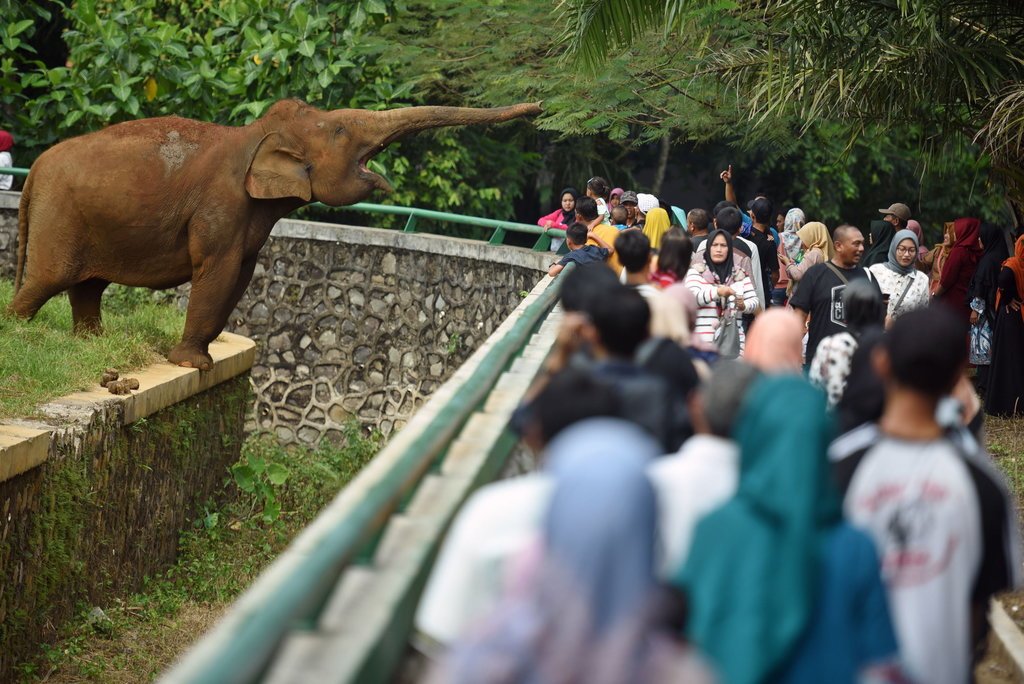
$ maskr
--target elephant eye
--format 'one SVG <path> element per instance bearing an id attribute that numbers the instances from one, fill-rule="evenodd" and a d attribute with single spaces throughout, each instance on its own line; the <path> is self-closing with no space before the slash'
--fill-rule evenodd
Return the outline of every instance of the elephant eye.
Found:
<path id="1" fill-rule="evenodd" d="M 337 126 L 334 132 L 335 137 L 339 136 L 340 135 L 344 132 L 344 128 L 340 126 Z"/>

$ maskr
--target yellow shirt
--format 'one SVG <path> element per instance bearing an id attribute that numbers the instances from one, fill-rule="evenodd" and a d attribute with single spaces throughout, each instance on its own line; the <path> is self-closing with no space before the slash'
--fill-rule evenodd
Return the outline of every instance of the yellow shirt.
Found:
<path id="1" fill-rule="evenodd" d="M 593 232 L 611 247 L 614 247 L 615 241 L 619 234 L 619 230 L 607 223 L 599 223 L 593 228 Z M 606 262 L 616 275 L 620 275 L 622 270 L 621 262 L 619 261 L 617 253 L 612 252 Z M 601 246 L 592 238 L 586 243 L 596 246 Z"/>

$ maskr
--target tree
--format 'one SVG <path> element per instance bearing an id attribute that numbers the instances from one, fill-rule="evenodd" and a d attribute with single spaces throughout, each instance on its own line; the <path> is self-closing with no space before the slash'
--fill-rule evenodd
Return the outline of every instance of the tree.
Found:
<path id="1" fill-rule="evenodd" d="M 380 37 L 387 25 L 406 12 L 402 0 L 336 0 L 318 3 L 289 0 L 82 0 L 64 4 L 35 0 L 25 3 L 0 0 L 0 6 L 9 11 L 0 27 L 0 42 L 6 50 L 0 60 L 1 106 L 18 142 L 18 163 L 28 165 L 41 151 L 59 140 L 131 119 L 171 114 L 230 125 L 244 125 L 260 117 L 275 100 L 297 97 L 322 108 L 356 107 L 378 109 L 426 103 L 432 92 L 415 92 L 416 80 L 400 75 L 382 55 L 389 43 Z M 370 164 L 394 182 L 400 191 L 383 201 L 508 218 L 519 187 L 517 174 L 527 175 L 534 157 L 517 152 L 521 125 L 512 136 L 495 143 L 479 131 L 441 131 L 395 145 Z M 58 21 L 67 27 L 60 40 L 67 61 L 54 64 L 41 60 L 35 27 Z"/>
<path id="2" fill-rule="evenodd" d="M 830 120 L 840 123 L 851 141 L 880 127 L 914 127 L 921 146 L 932 153 L 977 140 L 984 151 L 996 153 L 997 170 L 1005 177 L 1019 177 L 1024 121 L 1017 106 L 1024 97 L 1024 16 L 1016 0 L 741 0 L 705 3 L 694 0 L 563 0 L 561 6 L 568 25 L 565 36 L 571 56 L 591 72 L 608 61 L 609 49 L 635 46 L 638 34 L 621 26 L 636 26 L 668 36 L 698 36 L 699 54 L 681 69 L 667 67 L 660 72 L 668 81 L 720 79 L 738 95 L 737 104 L 751 128 L 771 128 L 780 122 L 799 121 L 801 132 Z"/>

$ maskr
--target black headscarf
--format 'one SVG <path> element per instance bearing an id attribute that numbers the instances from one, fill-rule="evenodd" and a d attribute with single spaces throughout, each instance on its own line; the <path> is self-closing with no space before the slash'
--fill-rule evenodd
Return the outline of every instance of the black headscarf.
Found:
<path id="1" fill-rule="evenodd" d="M 730 280 L 734 268 L 733 245 L 733 238 L 726 230 L 716 229 L 709 234 L 706 240 L 706 245 L 704 253 L 704 258 L 708 267 L 718 278 L 719 284 L 727 284 Z M 726 260 L 720 264 L 713 262 L 710 252 L 712 244 L 719 234 L 723 235 L 727 244 L 727 253 Z"/>
<path id="2" fill-rule="evenodd" d="M 994 323 L 995 303 L 998 277 L 1002 263 L 1008 258 L 1009 254 L 1002 231 L 999 227 L 989 223 L 982 223 L 980 229 L 981 240 L 984 246 L 984 250 L 968 289 L 968 299 L 979 298 L 986 302 L 986 315 Z"/>
<path id="3" fill-rule="evenodd" d="M 576 214 L 575 209 L 567 212 L 562 209 L 562 221 L 563 225 L 568 226 L 572 225 L 575 221 Z M 575 202 L 579 195 L 579 193 L 574 187 L 567 187 L 560 192 L 558 198 L 559 206 L 561 209 L 561 203 L 565 194 L 571 194 Z"/>
<path id="4" fill-rule="evenodd" d="M 866 268 L 875 264 L 887 262 L 890 245 L 896 231 L 895 227 L 889 222 L 882 220 L 874 220 L 870 222 L 871 245 L 865 249 L 860 265 Z"/>

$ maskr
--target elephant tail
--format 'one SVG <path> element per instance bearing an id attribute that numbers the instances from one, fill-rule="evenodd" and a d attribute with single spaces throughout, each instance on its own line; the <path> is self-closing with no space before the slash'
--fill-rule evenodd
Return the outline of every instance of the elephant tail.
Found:
<path id="1" fill-rule="evenodd" d="M 32 177 L 30 173 L 23 187 L 19 207 L 17 264 L 14 287 L 14 292 L 17 293 L 20 288 L 24 272 L 27 252 L 29 212 L 29 208 L 31 196 L 31 189 Z"/>

